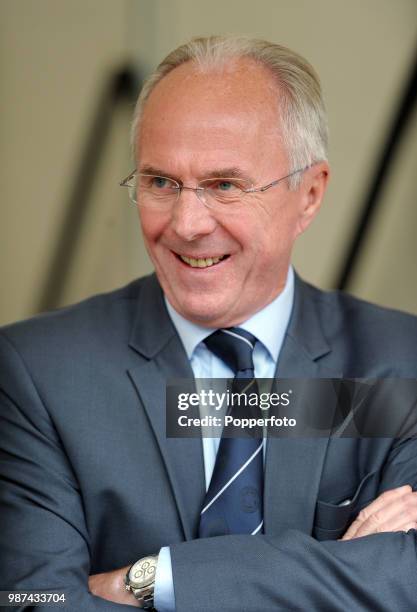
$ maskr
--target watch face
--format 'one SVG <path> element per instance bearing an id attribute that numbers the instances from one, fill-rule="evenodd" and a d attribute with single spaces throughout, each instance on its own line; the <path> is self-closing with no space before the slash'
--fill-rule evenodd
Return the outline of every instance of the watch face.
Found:
<path id="1" fill-rule="evenodd" d="M 129 572 L 129 578 L 131 585 L 135 588 L 142 588 L 151 584 L 155 580 L 156 566 L 157 562 L 157 558 L 150 556 L 141 559 L 135 563 L 132 567 Z"/>

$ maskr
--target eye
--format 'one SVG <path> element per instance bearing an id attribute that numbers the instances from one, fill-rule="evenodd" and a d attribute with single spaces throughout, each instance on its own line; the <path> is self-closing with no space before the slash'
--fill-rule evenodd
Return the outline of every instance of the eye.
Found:
<path id="1" fill-rule="evenodd" d="M 156 175 L 152 175 L 140 174 L 139 177 L 139 189 L 150 193 L 156 196 L 171 195 L 178 189 L 178 184 L 171 179 L 164 177 Z"/>
<path id="2" fill-rule="evenodd" d="M 242 191 L 242 186 L 239 181 L 235 180 L 227 179 L 210 179 L 205 183 L 205 187 L 213 192 L 223 196 L 230 196 L 237 195 Z"/>
<path id="3" fill-rule="evenodd" d="M 152 187 L 159 190 L 160 188 L 161 190 L 166 189 L 172 187 L 172 183 L 169 179 L 162 177 L 157 176 L 151 178 L 151 187 Z"/>
<path id="4" fill-rule="evenodd" d="M 222 182 L 218 182 L 217 187 L 218 190 L 226 192 L 229 191 L 233 190 L 233 189 L 235 186 L 229 181 L 220 181 Z"/>
<path id="5" fill-rule="evenodd" d="M 211 188 L 225 193 L 229 192 L 235 192 L 240 189 L 240 187 L 236 182 L 229 180 L 223 179 L 219 179 L 221 180 L 216 180 L 211 186 Z"/>

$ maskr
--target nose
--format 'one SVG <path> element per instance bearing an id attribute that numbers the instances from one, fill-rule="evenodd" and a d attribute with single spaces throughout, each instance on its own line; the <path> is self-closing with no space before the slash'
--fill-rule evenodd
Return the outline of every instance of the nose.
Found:
<path id="1" fill-rule="evenodd" d="M 195 191 L 191 189 L 183 188 L 173 209 L 171 225 L 178 237 L 185 241 L 190 242 L 204 236 L 210 234 L 215 230 L 217 223 L 210 210 L 202 202 Z"/>

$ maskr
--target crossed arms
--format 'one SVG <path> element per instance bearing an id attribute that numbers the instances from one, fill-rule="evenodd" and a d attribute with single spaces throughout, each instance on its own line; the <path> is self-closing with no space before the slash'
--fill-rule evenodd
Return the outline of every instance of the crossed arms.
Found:
<path id="1" fill-rule="evenodd" d="M 417 441 L 408 439 L 393 447 L 382 472 L 379 492 L 397 488 L 377 498 L 350 527 L 342 540 L 318 541 L 299 530 L 288 530 L 277 536 L 231 536 L 181 542 L 177 538 L 170 542 L 173 572 L 177 610 L 200 611 L 221 609 L 230 611 L 253 610 L 371 610 L 414 609 L 417 601 L 417 553 L 414 527 L 417 518 L 416 495 L 407 487 L 397 489 L 399 484 L 417 485 Z M 71 610 L 94 611 L 128 609 L 133 603 L 129 594 L 123 603 L 118 593 L 124 594 L 120 582 L 126 568 L 118 569 L 113 573 L 90 578 L 94 543 L 85 514 L 83 492 L 43 397 L 42 389 L 36 388 L 26 366 L 10 345 L 2 340 L 0 379 L 0 588 L 5 589 L 61 589 L 66 591 Z M 113 519 L 116 524 L 122 517 L 115 515 Z M 105 551 L 106 541 L 98 543 Z"/>

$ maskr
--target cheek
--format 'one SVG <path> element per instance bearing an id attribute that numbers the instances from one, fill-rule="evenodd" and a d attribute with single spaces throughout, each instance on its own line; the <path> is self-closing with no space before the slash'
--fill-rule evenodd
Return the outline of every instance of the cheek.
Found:
<path id="1" fill-rule="evenodd" d="M 264 268 L 263 272 L 268 273 L 271 265 L 274 266 L 287 259 L 291 251 L 296 236 L 297 220 L 297 216 L 290 206 L 275 207 L 277 208 L 264 210 L 262 215 L 253 220 L 252 225 L 253 230 L 252 235 L 253 248 L 256 256 L 255 265 L 259 264 L 257 267 L 261 268 L 263 263 Z"/>
<path id="2" fill-rule="evenodd" d="M 164 230 L 167 225 L 166 215 L 161 216 L 154 212 L 150 212 L 146 210 L 139 210 L 139 219 L 143 235 L 146 243 L 151 244 L 157 241 L 159 237 L 163 234 Z"/>

